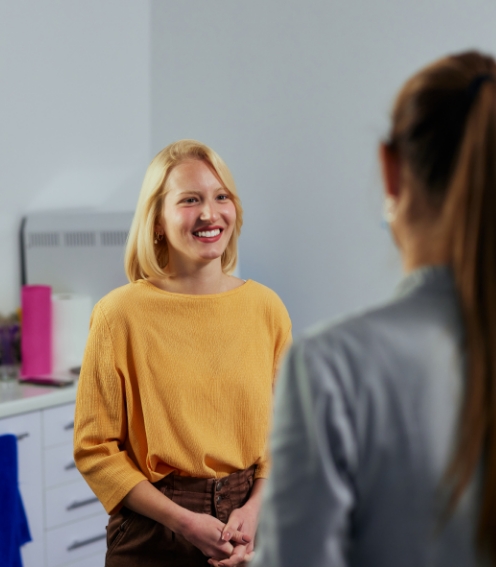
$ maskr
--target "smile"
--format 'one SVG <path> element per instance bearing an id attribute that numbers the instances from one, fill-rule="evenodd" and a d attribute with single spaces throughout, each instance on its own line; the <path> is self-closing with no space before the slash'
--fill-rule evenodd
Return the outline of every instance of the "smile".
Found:
<path id="1" fill-rule="evenodd" d="M 193 232 L 194 235 L 198 237 L 207 238 L 211 238 L 220 235 L 221 231 L 220 229 L 216 229 L 212 230 L 204 231 Z"/>

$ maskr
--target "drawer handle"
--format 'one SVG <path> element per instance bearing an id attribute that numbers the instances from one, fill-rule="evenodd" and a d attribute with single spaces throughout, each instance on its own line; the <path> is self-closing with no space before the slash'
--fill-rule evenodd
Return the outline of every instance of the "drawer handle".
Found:
<path id="1" fill-rule="evenodd" d="M 73 461 L 65 465 L 64 470 L 68 471 L 76 468 L 76 465 L 74 461 Z"/>
<path id="2" fill-rule="evenodd" d="M 21 441 L 26 438 L 29 437 L 30 434 L 27 432 L 26 432 L 16 435 L 16 438 L 18 442 Z"/>
<path id="3" fill-rule="evenodd" d="M 66 507 L 66 510 L 69 511 L 88 505 L 98 502 L 98 498 L 96 497 L 92 497 L 87 499 L 79 501 L 75 501 Z"/>
<path id="4" fill-rule="evenodd" d="M 73 421 L 69 423 L 64 426 L 64 430 L 69 430 L 74 429 L 74 421 Z"/>
<path id="5" fill-rule="evenodd" d="M 79 548 L 86 546 L 106 538 L 106 533 L 105 533 L 80 541 L 74 541 L 68 548 L 67 546 L 67 551 L 72 551 Z"/>

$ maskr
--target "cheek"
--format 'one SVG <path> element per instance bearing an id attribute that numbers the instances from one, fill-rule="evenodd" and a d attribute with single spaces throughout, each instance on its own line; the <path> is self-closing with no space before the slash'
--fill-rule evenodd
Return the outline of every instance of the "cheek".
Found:
<path id="1" fill-rule="evenodd" d="M 237 218 L 235 205 L 231 202 L 226 208 L 224 213 L 226 217 L 232 225 L 234 227 Z"/>
<path id="2" fill-rule="evenodd" d="M 195 221 L 195 218 L 190 209 L 178 209 L 169 211 L 164 216 L 164 225 L 166 236 L 170 237 L 174 234 L 182 232 L 189 232 Z"/>

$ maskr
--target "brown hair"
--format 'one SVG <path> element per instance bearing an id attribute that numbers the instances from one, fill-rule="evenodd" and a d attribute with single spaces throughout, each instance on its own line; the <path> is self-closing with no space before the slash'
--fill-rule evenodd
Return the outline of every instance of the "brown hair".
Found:
<path id="1" fill-rule="evenodd" d="M 455 453 L 446 474 L 446 480 L 451 491 L 448 511 L 452 512 L 472 478 L 479 463 L 483 464 L 482 496 L 477 535 L 477 546 L 496 564 L 496 63 L 493 58 L 473 51 L 444 58 L 422 70 L 410 79 L 400 92 L 393 111 L 391 132 L 388 144 L 429 202 L 440 211 L 439 221 L 443 227 L 462 308 L 465 327 L 467 355 L 467 383 Z"/>
<path id="2" fill-rule="evenodd" d="M 132 282 L 142 278 L 163 277 L 165 268 L 168 264 L 169 254 L 166 239 L 162 240 L 159 245 L 154 246 L 154 232 L 157 221 L 160 217 L 165 196 L 169 189 L 167 183 L 171 170 L 179 164 L 190 159 L 201 160 L 211 166 L 229 193 L 236 209 L 236 222 L 231 238 L 221 258 L 222 270 L 229 275 L 235 269 L 238 257 L 237 244 L 243 221 L 243 211 L 234 180 L 228 167 L 219 155 L 212 149 L 198 141 L 185 139 L 170 144 L 158 153 L 149 165 L 145 175 L 127 242 L 125 257 L 125 268 L 128 279 Z"/>

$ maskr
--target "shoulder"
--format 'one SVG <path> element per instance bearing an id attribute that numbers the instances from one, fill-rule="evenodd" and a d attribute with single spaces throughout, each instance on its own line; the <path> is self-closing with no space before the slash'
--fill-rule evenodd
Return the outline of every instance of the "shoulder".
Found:
<path id="1" fill-rule="evenodd" d="M 429 295 L 415 294 L 398 298 L 374 308 L 337 321 L 324 321 L 306 330 L 295 341 L 290 355 L 294 357 L 295 364 L 306 368 L 311 379 L 316 382 L 336 380 L 355 396 L 360 391 L 400 387 L 405 379 L 404 368 L 416 368 L 428 361 L 428 356 L 434 349 L 449 348 L 458 344 L 461 327 L 456 318 L 455 302 L 449 297 L 444 305 L 439 297 L 433 299 Z M 412 380 L 421 379 L 419 373 L 411 372 Z"/>
<path id="2" fill-rule="evenodd" d="M 272 309 L 287 312 L 285 305 L 275 291 L 264 285 L 260 283 L 253 280 L 248 280 L 245 285 L 248 284 L 249 288 L 249 292 L 252 297 L 257 300 L 261 303 Z"/>
<path id="3" fill-rule="evenodd" d="M 298 341 L 303 350 L 317 351 L 328 351 L 334 349 L 364 354 L 373 351 L 375 347 L 384 346 L 398 338 L 404 333 L 409 333 L 416 319 L 425 322 L 425 313 L 422 305 L 412 297 L 406 297 L 393 300 L 370 309 L 336 320 L 320 322 L 304 331 Z"/>
<path id="4" fill-rule="evenodd" d="M 283 324 L 283 326 L 291 326 L 289 314 L 283 302 L 276 292 L 268 287 L 253 280 L 249 280 L 245 285 L 249 285 L 248 291 L 250 299 L 258 308 L 263 310 L 267 318 L 275 322 L 279 322 Z"/>
<path id="5" fill-rule="evenodd" d="M 364 389 L 374 388 L 383 381 L 385 366 L 389 366 L 387 360 L 400 355 L 404 345 L 410 345 L 407 335 L 411 333 L 408 314 L 410 310 L 407 302 L 402 300 L 391 302 L 363 312 L 355 314 L 344 319 L 320 322 L 304 331 L 295 341 L 289 355 L 293 366 L 306 369 L 307 377 L 318 387 L 326 388 L 329 381 L 336 383 L 353 399 Z"/>
<path id="6" fill-rule="evenodd" d="M 373 322 L 375 310 L 337 319 L 321 321 L 304 330 L 295 343 L 303 351 L 319 351 L 326 350 L 330 347 L 336 348 L 340 345 L 343 349 L 347 345 L 356 342 L 367 342 L 366 335 L 371 332 L 370 326 L 375 324 Z"/>
<path id="7" fill-rule="evenodd" d="M 140 303 L 146 300 L 147 292 L 147 288 L 142 279 L 114 289 L 98 301 L 94 308 L 92 318 L 103 318 L 110 322 L 131 314 L 136 310 L 140 311 Z"/>

